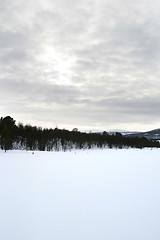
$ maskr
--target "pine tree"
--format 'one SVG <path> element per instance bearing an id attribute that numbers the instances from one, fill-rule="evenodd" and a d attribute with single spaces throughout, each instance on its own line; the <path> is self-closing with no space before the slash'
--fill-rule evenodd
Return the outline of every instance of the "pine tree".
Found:
<path id="1" fill-rule="evenodd" d="M 1 145 L 2 149 L 4 149 L 6 151 L 12 148 L 12 144 L 11 139 L 9 135 L 9 132 L 7 127 L 6 125 L 2 131 L 1 136 Z"/>

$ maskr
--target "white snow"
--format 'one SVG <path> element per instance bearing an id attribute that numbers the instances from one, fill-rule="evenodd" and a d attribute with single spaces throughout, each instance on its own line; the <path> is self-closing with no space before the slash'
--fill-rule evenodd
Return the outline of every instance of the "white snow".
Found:
<path id="1" fill-rule="evenodd" d="M 141 150 L 131 149 L 116 150 L 112 149 L 104 150 L 77 151 L 69 152 L 36 152 L 16 151 L 0 152 L 0 239 L 3 240 L 160 240 L 160 150 L 156 149 L 145 149 Z"/>

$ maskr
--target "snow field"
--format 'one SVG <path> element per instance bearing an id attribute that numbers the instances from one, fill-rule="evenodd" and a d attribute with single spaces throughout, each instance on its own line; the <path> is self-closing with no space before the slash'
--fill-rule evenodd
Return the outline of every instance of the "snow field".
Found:
<path id="1" fill-rule="evenodd" d="M 141 150 L 133 149 L 124 149 L 120 150 L 110 149 L 98 150 L 63 152 L 36 152 L 33 154 L 29 151 L 9 151 L 6 153 L 0 150 L 0 240 L 6 240 L 100 240 L 160 240 L 160 234 L 160 149 L 145 149 Z"/>

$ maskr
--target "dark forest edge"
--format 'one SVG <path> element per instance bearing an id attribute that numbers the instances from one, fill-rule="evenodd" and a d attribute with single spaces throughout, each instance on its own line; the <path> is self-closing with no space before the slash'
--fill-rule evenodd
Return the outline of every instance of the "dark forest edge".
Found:
<path id="1" fill-rule="evenodd" d="M 19 149 L 37 151 L 35 150 L 46 151 L 68 151 L 74 149 L 81 149 L 104 148 L 130 148 L 139 148 L 152 147 L 160 148 L 160 143 L 155 140 L 151 140 L 144 137 L 126 137 L 121 134 L 117 132 L 116 134 L 110 135 L 105 131 L 101 134 L 97 133 L 89 133 L 79 132 L 77 128 L 76 128 L 71 131 L 64 129 L 57 129 L 59 128 L 51 129 L 38 127 L 29 125 L 24 125 L 21 123 L 16 124 L 15 120 L 9 116 L 5 117 L 1 117 L 0 122 L 0 148 L 3 150 Z"/>

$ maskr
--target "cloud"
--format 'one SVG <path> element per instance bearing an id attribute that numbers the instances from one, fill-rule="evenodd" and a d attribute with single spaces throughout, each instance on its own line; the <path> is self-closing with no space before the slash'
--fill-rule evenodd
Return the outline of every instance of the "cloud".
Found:
<path id="1" fill-rule="evenodd" d="M 143 0 L 131 2 L 124 0 L 109 1 L 97 0 L 78 1 L 68 0 L 52 1 L 48 0 L 44 1 L 9 1 L 1 3 L 0 30 L 0 61 L 1 65 L 0 76 L 1 93 L 0 98 L 1 103 L 0 110 L 2 115 L 10 115 L 24 122 L 29 121 L 35 124 L 50 126 L 54 124 L 58 124 L 63 127 L 74 127 L 95 129 L 117 128 L 136 129 L 157 128 L 159 119 L 159 92 L 160 84 L 159 80 L 160 40 L 160 19 L 159 15 L 160 3 L 156 0 L 152 2 Z"/>

